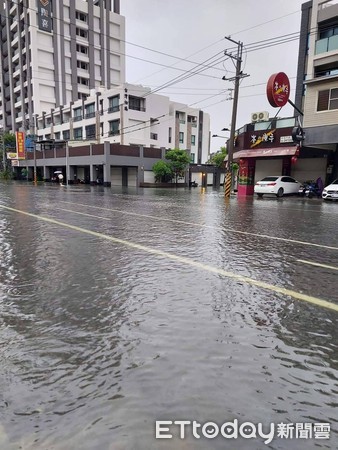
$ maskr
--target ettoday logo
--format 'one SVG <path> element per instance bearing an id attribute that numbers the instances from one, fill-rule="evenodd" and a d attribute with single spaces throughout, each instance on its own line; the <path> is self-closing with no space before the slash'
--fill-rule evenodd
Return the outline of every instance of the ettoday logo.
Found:
<path id="1" fill-rule="evenodd" d="M 226 439 L 236 439 L 240 438 L 249 439 L 254 439 L 261 438 L 266 446 L 276 437 L 282 439 L 330 439 L 330 423 L 280 423 L 276 424 L 272 423 L 264 426 L 265 432 L 262 423 L 255 424 L 251 422 L 243 422 L 241 425 L 236 418 L 231 422 L 226 422 L 221 425 L 216 424 L 215 422 L 207 422 L 203 424 L 196 421 L 181 420 L 171 421 L 156 421 L 156 427 L 155 431 L 156 439 L 172 439 L 173 426 L 178 427 L 179 435 L 179 439 L 185 439 L 187 431 L 191 432 L 193 437 L 197 439 L 203 438 L 212 439 L 220 436 Z"/>
<path id="2" fill-rule="evenodd" d="M 265 440 L 264 443 L 268 444 L 273 440 L 275 433 L 275 425 L 270 423 L 270 429 L 268 433 L 264 433 L 263 429 L 263 425 L 259 423 L 257 426 L 250 422 L 245 422 L 239 425 L 237 418 L 232 422 L 225 422 L 220 426 L 213 422 L 208 422 L 201 424 L 196 421 L 156 421 L 156 439 L 171 439 L 173 436 L 169 434 L 170 430 L 169 425 L 175 425 L 179 427 L 180 439 L 185 439 L 187 427 L 190 427 L 194 438 L 199 439 L 202 437 L 209 439 L 213 439 L 220 435 L 224 438 L 229 439 L 236 439 L 240 437 L 247 439 L 257 438 L 257 435 Z"/>

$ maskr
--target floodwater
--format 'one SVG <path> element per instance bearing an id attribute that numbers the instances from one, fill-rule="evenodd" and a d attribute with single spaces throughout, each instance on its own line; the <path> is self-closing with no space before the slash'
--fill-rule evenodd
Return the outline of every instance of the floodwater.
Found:
<path id="1" fill-rule="evenodd" d="M 221 192 L 210 189 L 170 190 L 44 186 L 12 182 L 0 186 L 0 449 L 12 450 L 233 449 L 338 449 L 338 310 L 330 306 L 338 304 L 338 204 L 298 198 L 231 199 L 228 203 Z M 245 422 L 262 423 L 265 432 L 273 424 L 311 424 L 312 438 L 295 430 L 293 438 L 276 437 L 266 445 L 262 437 L 227 439 L 220 434 L 212 439 L 202 435 L 198 440 L 187 425 L 185 439 L 179 439 L 179 425 L 168 426 L 173 439 L 155 439 L 155 421 L 196 421 L 202 425 L 210 421 L 220 425 L 238 419 L 238 426 Z M 314 439 L 315 424 L 330 423 L 330 439 Z M 319 300 L 331 302 L 324 307 Z"/>

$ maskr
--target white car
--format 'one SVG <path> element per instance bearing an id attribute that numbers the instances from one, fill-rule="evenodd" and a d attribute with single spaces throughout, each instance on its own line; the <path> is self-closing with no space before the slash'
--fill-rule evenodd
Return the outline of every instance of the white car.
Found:
<path id="1" fill-rule="evenodd" d="M 257 182 L 254 187 L 254 191 L 260 198 L 265 194 L 273 194 L 277 196 L 277 197 L 281 197 L 285 194 L 298 194 L 299 189 L 301 184 L 293 178 L 288 176 L 268 176 Z"/>
<path id="2" fill-rule="evenodd" d="M 336 179 L 329 185 L 324 188 L 322 194 L 322 198 L 325 200 L 338 200 L 338 179 Z"/>

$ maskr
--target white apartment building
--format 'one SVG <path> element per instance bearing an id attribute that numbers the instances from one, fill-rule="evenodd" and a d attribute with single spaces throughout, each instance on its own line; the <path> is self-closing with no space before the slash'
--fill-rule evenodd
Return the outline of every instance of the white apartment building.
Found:
<path id="1" fill-rule="evenodd" d="M 0 124 L 9 131 L 22 129 L 34 134 L 37 116 L 41 116 L 43 112 L 47 112 L 87 97 L 93 89 L 97 89 L 102 86 L 108 89 L 125 82 L 125 18 L 119 14 L 120 8 L 119 0 L 65 0 L 61 1 L 41 0 L 0 0 L 0 26 L 1 34 L 0 57 Z"/>
<path id="2" fill-rule="evenodd" d="M 191 162 L 200 164 L 204 163 L 209 159 L 210 145 L 210 119 L 208 114 L 198 109 L 189 107 L 183 104 L 170 101 L 168 97 L 157 94 L 152 94 L 150 89 L 142 86 L 125 83 L 116 88 L 92 90 L 89 96 L 85 99 L 78 100 L 67 106 L 62 106 L 40 116 L 36 119 L 38 139 L 43 140 L 53 139 L 70 141 L 70 146 L 83 145 L 89 142 L 98 144 L 106 142 L 124 145 L 160 148 L 177 148 L 189 150 L 191 154 Z"/>
<path id="3" fill-rule="evenodd" d="M 302 4 L 302 12 L 296 94 L 296 106 L 304 111 L 303 123 L 305 131 L 304 145 L 309 155 L 312 148 L 320 151 L 315 162 L 316 166 L 326 173 L 328 181 L 338 175 L 338 0 L 312 0 Z"/>

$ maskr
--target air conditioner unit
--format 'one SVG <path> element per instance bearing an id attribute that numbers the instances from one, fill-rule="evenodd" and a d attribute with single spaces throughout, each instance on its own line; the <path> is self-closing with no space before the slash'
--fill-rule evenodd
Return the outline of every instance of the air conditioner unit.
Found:
<path id="1" fill-rule="evenodd" d="M 269 120 L 269 114 L 267 111 L 263 111 L 261 112 L 256 112 L 251 114 L 251 122 L 254 122 L 265 121 Z"/>

